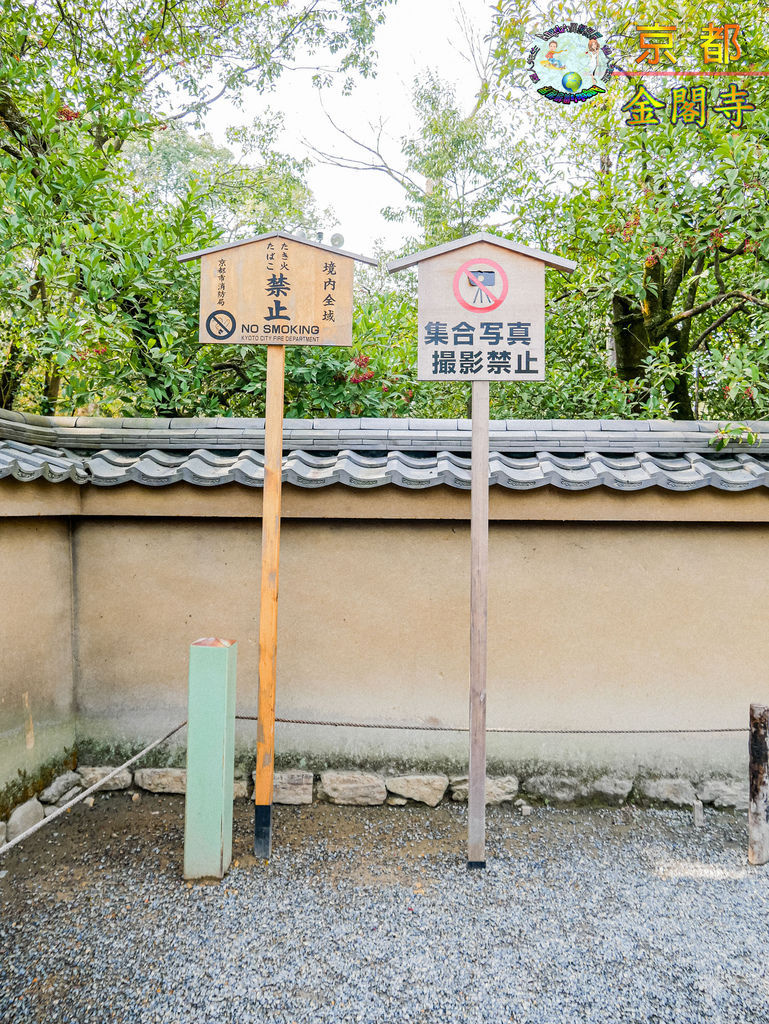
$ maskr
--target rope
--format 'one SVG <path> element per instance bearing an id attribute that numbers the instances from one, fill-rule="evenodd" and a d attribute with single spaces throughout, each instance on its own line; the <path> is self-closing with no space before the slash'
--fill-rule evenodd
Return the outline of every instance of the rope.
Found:
<path id="1" fill-rule="evenodd" d="M 169 739 L 188 724 L 185 721 L 129 759 L 125 763 L 114 769 L 93 785 L 82 792 L 52 813 L 0 848 L 0 855 L 4 854 L 28 837 L 37 832 L 44 826 L 55 820 L 73 806 L 86 798 L 123 770 L 138 760 L 150 751 Z"/>
<path id="2" fill-rule="evenodd" d="M 749 733 L 749 728 L 652 729 L 516 729 L 500 727 L 489 727 L 485 732 L 492 733 L 542 735 L 636 735 Z M 99 789 L 117 774 L 166 741 L 187 725 L 185 721 L 110 772 L 101 779 L 52 813 L 0 848 L 0 855 L 4 854 Z M 328 721 L 288 718 L 275 718 L 277 723 L 302 725 L 392 730 L 451 732 L 468 733 L 469 727 L 382 723 L 364 723 L 344 721 Z M 258 716 L 246 715 L 236 715 L 236 719 L 244 721 L 258 721 Z"/>
<path id="3" fill-rule="evenodd" d="M 486 733 L 553 735 L 577 735 L 692 734 L 748 733 L 749 728 L 709 728 L 687 729 L 518 729 L 499 727 L 488 727 Z M 326 721 L 290 718 L 275 718 L 276 723 L 318 726 L 416 731 L 469 732 L 469 727 L 431 725 L 380 723 L 364 723 L 344 721 Z M 257 721 L 259 716 L 237 715 L 237 720 Z"/>

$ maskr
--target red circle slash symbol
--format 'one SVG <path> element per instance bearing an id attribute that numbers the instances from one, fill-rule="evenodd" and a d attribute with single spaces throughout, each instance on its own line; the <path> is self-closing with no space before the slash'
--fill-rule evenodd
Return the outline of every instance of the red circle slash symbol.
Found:
<path id="1" fill-rule="evenodd" d="M 506 272 L 499 264 L 492 260 L 484 257 L 470 260 L 462 264 L 456 272 L 453 279 L 453 289 L 455 297 L 463 308 L 472 312 L 490 312 L 499 307 L 504 301 L 508 292 L 508 280 Z"/>

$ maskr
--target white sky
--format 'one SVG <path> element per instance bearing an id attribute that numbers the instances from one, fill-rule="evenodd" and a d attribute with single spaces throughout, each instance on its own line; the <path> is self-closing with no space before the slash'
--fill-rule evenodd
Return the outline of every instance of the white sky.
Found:
<path id="1" fill-rule="evenodd" d="M 358 80 L 351 96 L 342 95 L 341 87 L 323 89 L 322 103 L 340 127 L 362 141 L 371 141 L 374 133 L 368 126 L 384 120 L 389 141 L 387 156 L 397 166 L 405 166 L 400 157 L 400 139 L 408 133 L 415 120 L 410 102 L 414 76 L 431 68 L 455 87 L 461 108 L 470 111 L 480 82 L 467 53 L 469 47 L 456 20 L 461 7 L 476 29 L 484 34 L 491 28 L 491 7 L 486 0 L 400 0 L 386 11 L 386 21 L 377 32 L 378 76 L 370 81 Z M 379 239 L 388 248 L 398 248 L 409 226 L 389 223 L 380 214 L 381 207 L 403 205 L 401 189 L 384 174 L 318 166 L 313 169 L 308 178 L 319 208 L 333 207 L 337 222 L 328 225 L 324 241 L 336 230 L 344 236 L 344 248 L 364 254 L 371 254 Z M 335 132 L 326 120 L 317 90 L 312 87 L 311 72 L 284 73 L 274 93 L 262 97 L 242 110 L 216 105 L 207 128 L 217 142 L 225 143 L 226 128 L 253 119 L 267 106 L 284 114 L 286 131 L 279 148 L 301 157 L 309 154 L 303 140 L 324 150 L 355 156 L 354 148 Z"/>

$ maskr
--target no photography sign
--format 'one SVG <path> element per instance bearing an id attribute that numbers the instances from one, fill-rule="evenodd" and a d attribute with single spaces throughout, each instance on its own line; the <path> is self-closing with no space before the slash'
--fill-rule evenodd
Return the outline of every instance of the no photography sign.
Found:
<path id="1" fill-rule="evenodd" d="M 467 380 L 482 381 L 543 380 L 545 375 L 544 348 L 544 263 L 494 244 L 478 243 L 444 252 L 422 262 L 419 269 L 418 379 L 423 380 Z"/>

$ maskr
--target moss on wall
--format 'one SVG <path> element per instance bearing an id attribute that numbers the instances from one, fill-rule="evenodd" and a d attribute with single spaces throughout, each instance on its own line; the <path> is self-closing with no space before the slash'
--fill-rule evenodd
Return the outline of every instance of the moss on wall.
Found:
<path id="1" fill-rule="evenodd" d="M 17 778 L 12 780 L 0 789 L 0 819 L 6 818 L 16 806 L 30 799 L 47 787 L 55 777 L 65 771 L 75 769 L 77 762 L 77 754 L 74 747 L 66 750 L 60 755 L 47 760 L 35 771 L 30 773 L 20 768 L 17 773 Z"/>

